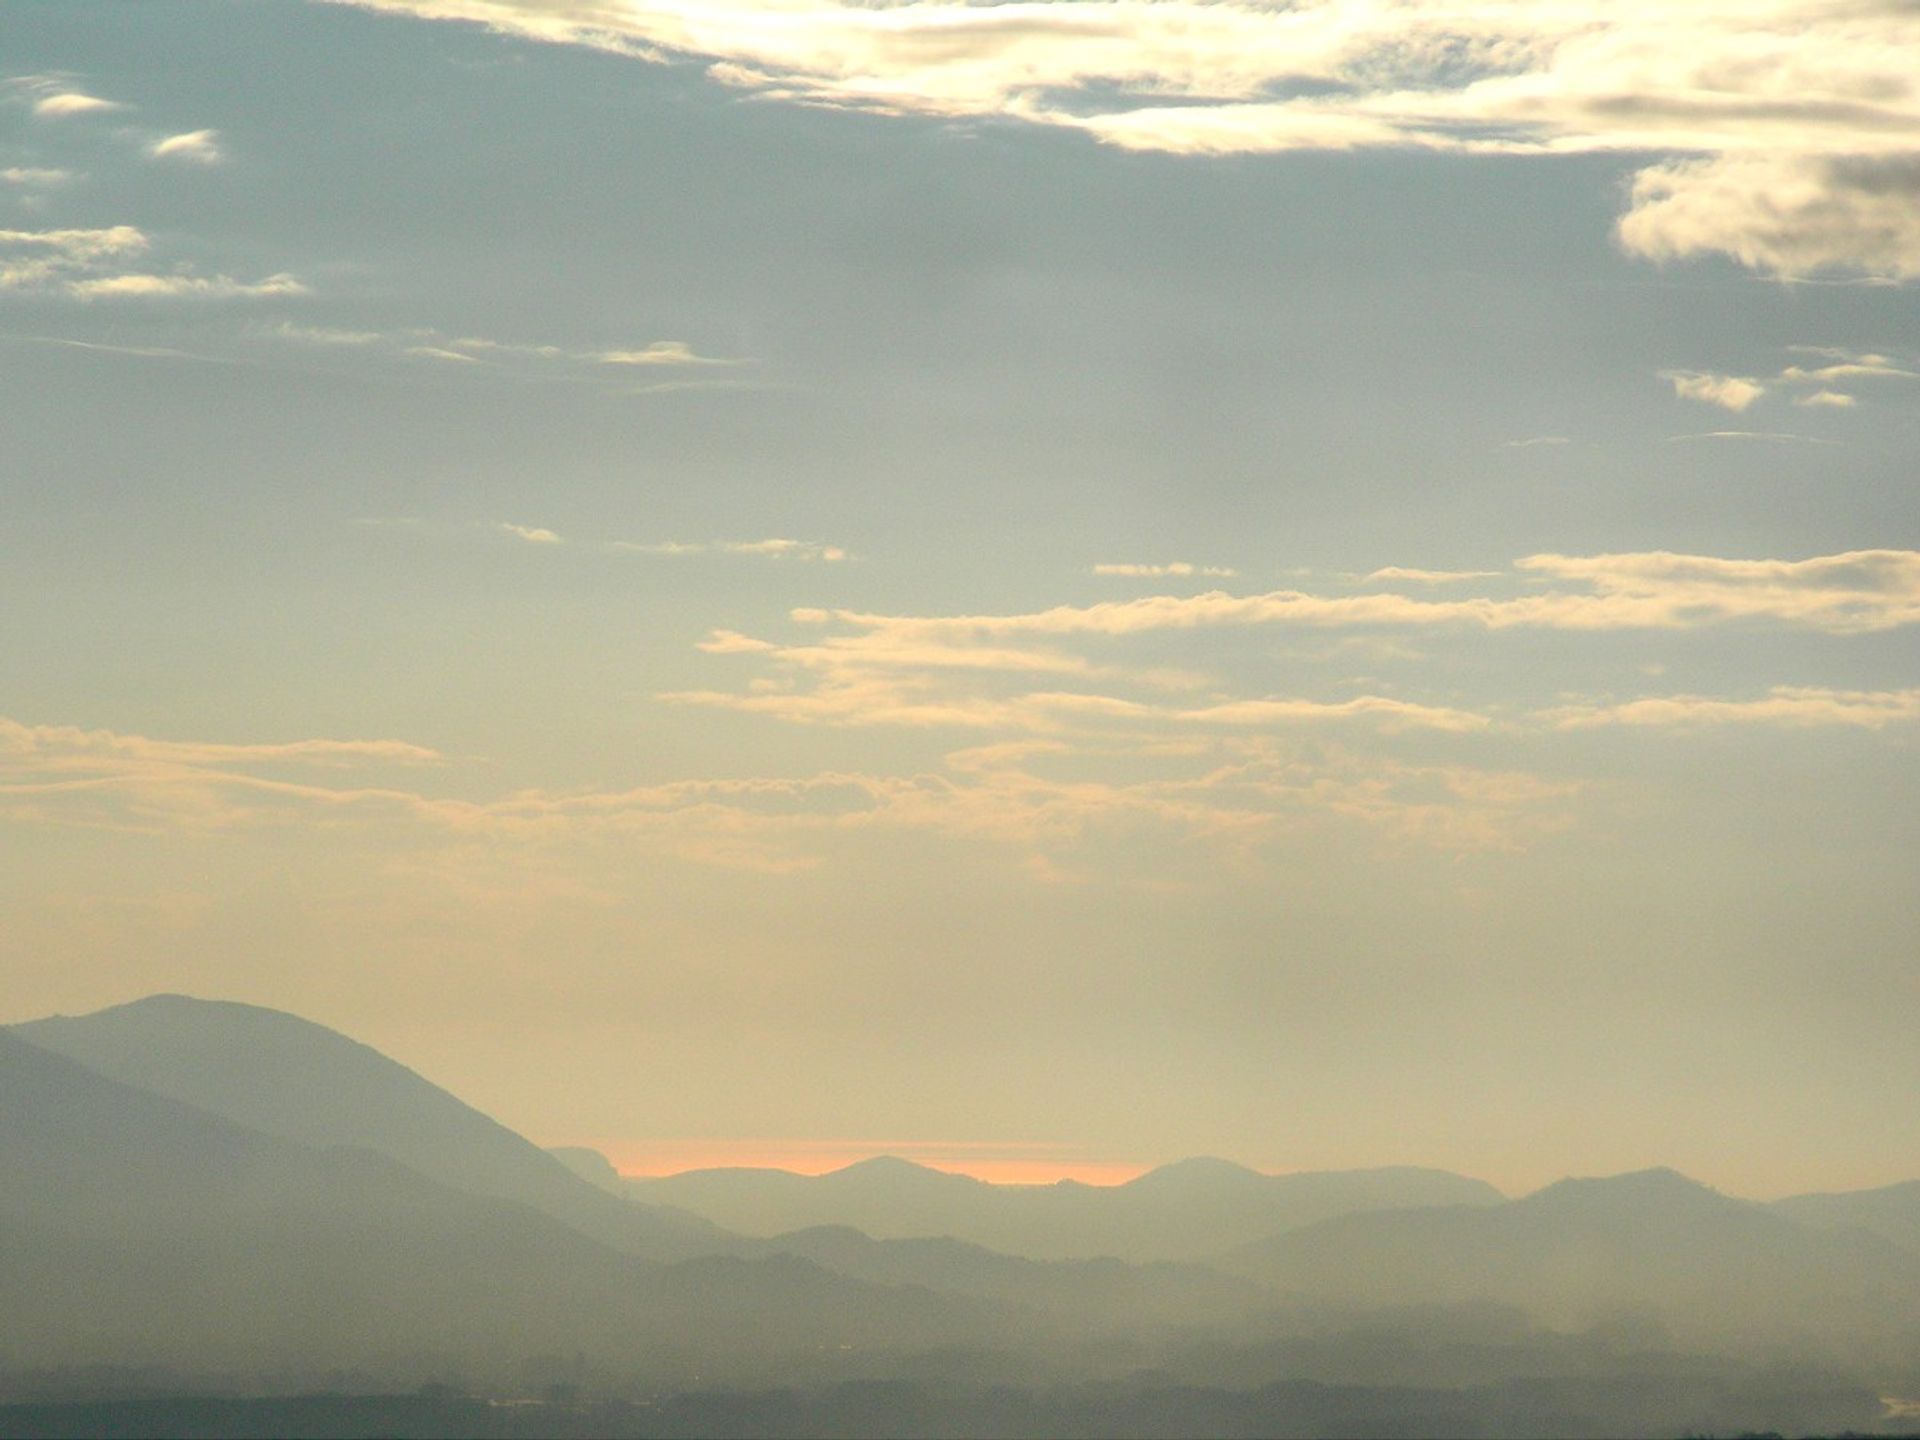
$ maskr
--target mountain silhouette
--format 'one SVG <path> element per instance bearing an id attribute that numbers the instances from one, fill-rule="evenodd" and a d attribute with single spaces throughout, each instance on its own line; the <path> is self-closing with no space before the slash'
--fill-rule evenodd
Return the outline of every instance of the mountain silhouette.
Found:
<path id="1" fill-rule="evenodd" d="M 1827 1229 L 1855 1229 L 1875 1234 L 1920 1256 L 1920 1179 L 1862 1191 L 1814 1193 L 1795 1196 L 1773 1202 L 1769 1208 L 1790 1219 Z"/>
<path id="2" fill-rule="evenodd" d="M 303 1146 L 110 1079 L 0 1029 L 0 1354 L 17 1364 L 228 1367 L 308 1373 L 341 1367 L 417 1379 L 422 1367 L 471 1365 L 507 1374 L 530 1355 L 575 1352 L 638 1371 L 720 1374 L 757 1356 L 841 1347 L 952 1344 L 1018 1332 L 1017 1317 L 973 1301 L 853 1281 L 793 1256 L 752 1259 L 713 1257 L 662 1266 L 621 1253 L 526 1205 L 456 1191 L 370 1150 Z"/>
<path id="3" fill-rule="evenodd" d="M 946 1236 L 1007 1253 L 1045 1259 L 1087 1259 L 1109 1255 L 1130 1261 L 1193 1261 L 1290 1228 L 1357 1211 L 1445 1204 L 1488 1205 L 1504 1198 L 1489 1185 L 1447 1172 L 1408 1167 L 1268 1176 L 1224 1160 L 1193 1159 L 1161 1167 L 1121 1185 L 996 1185 L 884 1155 L 818 1176 L 755 1168 L 706 1169 L 631 1183 L 636 1195 L 685 1208 L 731 1230 L 764 1237 L 825 1226 L 846 1226 L 884 1240 Z"/>
<path id="4" fill-rule="evenodd" d="M 689 1213 L 609 1195 L 549 1153 L 378 1051 L 323 1026 L 287 1013 L 240 1003 L 158 995 L 79 1017 L 55 1017 L 12 1026 L 17 1036 L 124 1083 L 172 1098 L 261 1132 L 315 1146 L 351 1146 L 375 1151 L 458 1190 L 528 1204 L 611 1246 L 651 1259 L 677 1259 L 734 1248 L 712 1224 Z"/>
<path id="5" fill-rule="evenodd" d="M 1565 1179 L 1519 1200 L 1488 1208 L 1451 1207 L 1351 1215 L 1280 1235 L 1223 1256 L 1221 1265 L 1291 1293 L 1364 1306 L 1490 1302 L 1520 1306 L 1550 1324 L 1581 1327 L 1625 1315 L 1657 1316 L 1689 1339 L 1875 1335 L 1887 1339 L 1916 1332 L 1911 1296 L 1920 1293 L 1920 1260 L 1874 1235 L 1816 1230 L 1662 1168 L 1612 1177 Z"/>
<path id="6" fill-rule="evenodd" d="M 876 1240 L 848 1227 L 830 1226 L 800 1231 L 759 1242 L 763 1252 L 799 1255 L 834 1271 L 877 1284 L 922 1286 L 937 1291 L 1030 1307 L 1104 1329 L 1142 1325 L 1229 1324 L 1271 1307 L 1274 1296 L 1266 1288 L 1200 1265 L 1160 1262 L 1135 1265 L 1111 1258 L 1088 1260 L 1038 1260 L 1004 1254 L 950 1238 Z"/>

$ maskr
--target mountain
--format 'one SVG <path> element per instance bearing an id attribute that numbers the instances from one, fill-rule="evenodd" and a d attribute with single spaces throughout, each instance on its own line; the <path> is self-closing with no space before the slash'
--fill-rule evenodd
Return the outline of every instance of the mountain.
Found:
<path id="1" fill-rule="evenodd" d="M 1488 1205 L 1504 1198 L 1485 1183 L 1437 1170 L 1406 1168 L 1267 1176 L 1223 1160 L 1195 1159 L 1164 1166 L 1119 1186 L 1093 1186 L 1067 1181 L 1051 1185 L 995 1185 L 885 1155 L 815 1177 L 768 1169 L 711 1169 L 628 1183 L 637 1196 L 687 1209 L 731 1230 L 764 1237 L 817 1227 L 846 1226 L 883 1239 L 947 1236 L 1006 1253 L 1045 1259 L 1086 1259 L 1110 1255 L 1133 1262 L 1197 1260 L 1283 1230 L 1358 1211 L 1447 1204 Z"/>
<path id="2" fill-rule="evenodd" d="M 732 1249 L 730 1238 L 692 1214 L 609 1194 L 539 1147 L 383 1054 L 328 1028 L 287 1013 L 244 1004 L 159 995 L 80 1017 L 54 1017 L 11 1027 L 17 1036 L 122 1083 L 167 1096 L 258 1131 L 315 1146 L 355 1146 L 388 1156 L 427 1177 L 467 1192 L 529 1204 L 601 1242 L 642 1257 L 669 1260 Z"/>
<path id="3" fill-rule="evenodd" d="M 546 1147 L 546 1152 L 577 1176 L 601 1189 L 617 1195 L 627 1195 L 627 1183 L 605 1154 L 596 1149 L 582 1146 Z"/>
<path id="4" fill-rule="evenodd" d="M 660 1266 L 618 1252 L 525 1205 L 458 1192 L 372 1151 L 304 1146 L 107 1078 L 0 1029 L 0 1352 L 12 1365 L 152 1365 L 312 1375 L 341 1367 L 416 1382 L 439 1370 L 510 1375 L 531 1356 L 577 1354 L 636 1375 L 725 1374 L 764 1356 L 953 1345 L 1020 1330 L 1003 1312 L 919 1290 L 863 1284 L 790 1256 L 757 1261 L 716 1257 Z"/>
<path id="5" fill-rule="evenodd" d="M 1632 1316 L 1657 1317 L 1690 1343 L 1729 1338 L 1871 1337 L 1874 1341 L 1909 1343 L 1917 1332 L 1911 1297 L 1920 1293 L 1920 1260 L 1871 1235 L 1815 1230 L 1662 1169 L 1598 1179 L 1567 1179 L 1519 1200 L 1488 1208 L 1451 1207 L 1347 1216 L 1274 1237 L 1223 1256 L 1221 1266 L 1297 1295 L 1362 1307 L 1489 1301 L 1521 1307 L 1552 1326 L 1578 1327 Z"/>
<path id="6" fill-rule="evenodd" d="M 1271 1307 L 1274 1296 L 1262 1286 L 1199 1265 L 1158 1262 L 1135 1265 L 1112 1259 L 1042 1261 L 1003 1254 L 950 1238 L 876 1240 L 847 1227 L 819 1227 L 760 1241 L 761 1253 L 796 1255 L 845 1275 L 876 1284 L 920 1286 L 943 1293 L 1024 1306 L 1099 1329 L 1233 1323 Z"/>
<path id="7" fill-rule="evenodd" d="M 1873 1233 L 1916 1254 L 1920 1254 L 1920 1179 L 1862 1191 L 1806 1194 L 1773 1202 L 1769 1209 L 1792 1220 L 1826 1229 L 1855 1229 Z"/>

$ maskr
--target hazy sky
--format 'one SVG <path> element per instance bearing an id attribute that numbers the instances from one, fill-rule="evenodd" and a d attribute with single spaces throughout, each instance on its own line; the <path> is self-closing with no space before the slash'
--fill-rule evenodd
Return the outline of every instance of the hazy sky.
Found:
<path id="1" fill-rule="evenodd" d="M 1888 1182 L 1920 1171 L 1920 648 L 1920 13 L 1902 0 L 1341 0 L 854 4 L 806 0 L 404 0 L 366 6 L 151 2 L 0 10 L 0 995 L 11 1019 L 176 991 L 283 1006 L 365 1038 L 545 1143 L 596 1142 L 633 1171 L 712 1159 L 836 1161 L 882 1147 L 996 1174 L 1098 1173 L 1206 1152 L 1273 1169 L 1439 1163 L 1509 1186 L 1662 1162 L 1748 1194 Z"/>

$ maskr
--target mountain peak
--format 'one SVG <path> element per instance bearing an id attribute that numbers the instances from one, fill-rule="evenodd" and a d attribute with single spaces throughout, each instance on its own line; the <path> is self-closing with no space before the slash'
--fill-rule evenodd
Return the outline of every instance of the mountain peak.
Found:
<path id="1" fill-rule="evenodd" d="M 1266 1178 L 1258 1172 L 1236 1162 L 1213 1156 L 1196 1156 L 1161 1165 L 1125 1183 L 1128 1189 L 1159 1189 L 1237 1186 Z"/>
<path id="2" fill-rule="evenodd" d="M 896 1155 L 882 1154 L 857 1161 L 821 1176 L 823 1180 L 844 1179 L 854 1181 L 901 1183 L 977 1183 L 970 1177 L 936 1169 Z"/>
<path id="3" fill-rule="evenodd" d="M 1547 1186 L 1519 1202 L 1539 1208 L 1628 1208 L 1646 1205 L 1726 1206 L 1739 1204 L 1706 1185 L 1665 1166 L 1600 1177 L 1568 1177 Z"/>

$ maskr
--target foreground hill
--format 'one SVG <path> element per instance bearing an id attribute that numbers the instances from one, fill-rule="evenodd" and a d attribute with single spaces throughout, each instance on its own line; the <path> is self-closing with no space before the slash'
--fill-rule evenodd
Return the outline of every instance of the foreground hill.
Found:
<path id="1" fill-rule="evenodd" d="M 1551 1325 L 1580 1326 L 1631 1316 L 1658 1319 L 1688 1343 L 1817 1339 L 1899 1348 L 1920 1334 L 1911 1297 L 1920 1293 L 1920 1259 L 1872 1235 L 1817 1230 L 1711 1190 L 1667 1169 L 1600 1179 L 1568 1179 L 1500 1207 L 1443 1208 L 1348 1216 L 1242 1248 L 1223 1258 L 1222 1265 L 1295 1294 L 1360 1306 L 1493 1302 L 1519 1306 Z"/>
<path id="2" fill-rule="evenodd" d="M 316 1146 L 354 1146 L 386 1155 L 425 1176 L 463 1191 L 529 1204 L 601 1242 L 646 1258 L 670 1260 L 733 1248 L 715 1226 L 689 1213 L 621 1199 L 583 1179 L 557 1158 L 390 1058 L 333 1030 L 284 1012 L 243 1004 L 162 994 L 81 1017 L 54 1017 L 11 1027 L 17 1036 L 125 1084 L 172 1098 L 261 1132 Z"/>
<path id="3" fill-rule="evenodd" d="M 995 1185 L 885 1156 L 815 1177 L 768 1169 L 711 1169 L 631 1183 L 635 1195 L 685 1208 L 731 1230 L 762 1236 L 820 1227 L 845 1226 L 885 1239 L 945 1236 L 1013 1254 L 1053 1260 L 1113 1256 L 1136 1262 L 1196 1260 L 1289 1229 L 1349 1213 L 1415 1206 L 1496 1204 L 1504 1197 L 1485 1183 L 1437 1170 L 1402 1168 L 1267 1176 L 1222 1160 L 1195 1159 L 1163 1167 L 1122 1185 Z"/>
<path id="4" fill-rule="evenodd" d="M 620 1253 L 527 1206 L 455 1191 L 371 1151 L 306 1147 L 117 1082 L 0 1030 L 0 1353 L 15 1365 L 145 1365 L 312 1374 L 340 1367 L 417 1380 L 437 1366 L 503 1374 L 535 1354 L 582 1355 L 627 1373 L 724 1375 L 781 1354 L 946 1345 L 1019 1332 L 1005 1315 L 972 1302 L 859 1283 L 790 1256 L 756 1261 L 721 1257 L 657 1266 Z"/>

